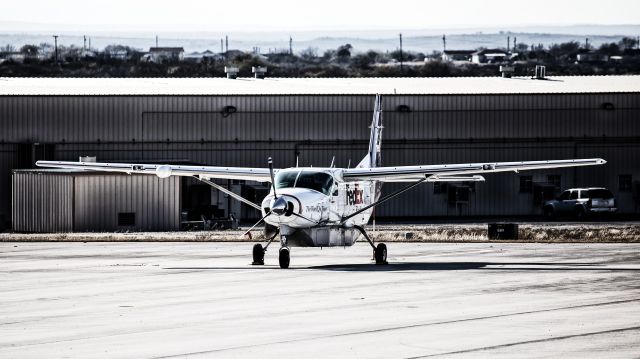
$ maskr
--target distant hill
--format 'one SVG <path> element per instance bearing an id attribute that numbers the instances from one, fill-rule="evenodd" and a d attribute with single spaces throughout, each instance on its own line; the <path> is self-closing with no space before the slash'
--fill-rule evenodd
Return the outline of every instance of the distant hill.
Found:
<path id="1" fill-rule="evenodd" d="M 403 45 L 405 50 L 427 53 L 436 50 L 442 50 L 442 35 L 446 33 L 448 49 L 474 49 L 480 47 L 507 47 L 507 37 L 517 38 L 518 43 L 547 45 L 570 41 L 584 42 L 587 36 L 592 45 L 597 46 L 606 42 L 617 42 L 624 36 L 637 37 L 640 33 L 640 25 L 603 26 L 599 25 L 576 25 L 574 26 L 552 27 L 546 26 L 509 28 L 425 29 L 342 31 L 309 31 L 288 33 L 276 32 L 257 33 L 245 32 L 231 32 L 227 34 L 220 32 L 159 32 L 161 46 L 183 46 L 187 52 L 210 50 L 214 52 L 220 52 L 220 39 L 228 34 L 230 49 L 250 51 L 256 46 L 263 53 L 286 49 L 289 45 L 289 35 L 293 38 L 294 51 L 298 52 L 307 48 L 316 48 L 320 54 L 328 49 L 334 49 L 349 42 L 357 53 L 369 50 L 392 51 L 398 48 L 398 33 L 403 32 Z M 74 45 L 81 48 L 84 34 L 72 30 L 60 31 L 48 30 L 45 25 L 29 30 L 21 30 L 19 24 L 4 23 L 0 22 L 0 47 L 9 44 L 18 47 L 27 44 L 53 43 L 52 33 L 60 34 L 59 43 L 66 46 Z M 108 45 L 119 44 L 126 45 L 143 50 L 155 45 L 155 33 L 145 32 L 111 32 L 100 30 L 92 34 L 85 34 L 91 38 L 91 45 L 95 48 L 102 49 Z"/>

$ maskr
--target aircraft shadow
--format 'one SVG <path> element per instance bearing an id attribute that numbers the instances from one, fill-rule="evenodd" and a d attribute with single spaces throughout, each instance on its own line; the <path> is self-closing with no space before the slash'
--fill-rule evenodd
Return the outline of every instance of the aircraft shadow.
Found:
<path id="1" fill-rule="evenodd" d="M 635 271 L 640 272 L 640 268 L 610 268 L 604 267 L 600 264 L 586 263 L 535 263 L 497 262 L 407 262 L 405 263 L 391 263 L 386 265 L 360 264 L 326 265 L 307 267 L 311 269 L 338 271 L 440 271 L 463 270 L 485 270 L 528 271 Z"/>
<path id="2" fill-rule="evenodd" d="M 519 262 L 404 262 L 402 263 L 390 263 L 386 265 L 376 265 L 372 263 L 348 264 L 336 264 L 301 267 L 292 266 L 289 270 L 306 269 L 332 271 L 356 271 L 379 272 L 410 271 L 441 271 L 464 270 L 485 270 L 508 271 L 583 271 L 640 272 L 640 268 L 607 268 L 601 264 L 587 263 L 567 263 L 563 262 L 557 263 Z M 231 266 L 227 267 L 219 266 L 195 267 L 166 267 L 163 269 L 172 270 L 185 270 L 189 271 L 208 270 L 244 270 L 248 269 L 265 270 L 281 270 L 277 265 L 253 266 Z"/>

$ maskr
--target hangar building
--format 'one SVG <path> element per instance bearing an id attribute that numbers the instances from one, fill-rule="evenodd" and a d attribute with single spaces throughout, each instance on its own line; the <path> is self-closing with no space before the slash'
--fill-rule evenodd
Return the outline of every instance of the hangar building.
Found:
<path id="1" fill-rule="evenodd" d="M 303 166 L 328 166 L 335 155 L 336 166 L 355 165 L 366 150 L 375 93 L 383 94 L 384 119 L 382 165 L 404 165 L 602 157 L 609 163 L 598 167 L 488 175 L 485 183 L 426 184 L 378 208 L 377 218 L 404 218 L 460 216 L 521 216 L 541 214 L 540 202 L 566 188 L 581 186 L 607 187 L 614 192 L 621 213 L 637 213 L 640 172 L 640 76 L 588 77 L 539 79 L 468 78 L 258 79 L 143 79 L 0 78 L 0 216 L 11 219 L 11 170 L 31 168 L 37 159 L 76 160 L 81 156 L 95 156 L 101 161 L 266 167 L 266 157 L 273 156 L 276 167 Z M 232 212 L 243 219 L 257 218 L 259 213 L 232 203 L 215 191 L 190 179 L 182 179 L 176 205 L 181 209 L 210 205 L 223 215 Z M 225 185 L 256 200 L 268 190 L 262 184 L 221 181 Z M 388 185 L 383 190 L 391 191 L 400 185 Z M 98 183 L 90 191 L 104 191 Z"/>

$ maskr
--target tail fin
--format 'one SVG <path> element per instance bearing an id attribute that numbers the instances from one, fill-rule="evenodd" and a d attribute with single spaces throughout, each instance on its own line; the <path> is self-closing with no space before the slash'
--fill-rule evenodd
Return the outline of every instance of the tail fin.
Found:
<path id="1" fill-rule="evenodd" d="M 381 162 L 381 136 L 383 127 L 382 124 L 382 100 L 381 95 L 376 95 L 373 117 L 371 128 L 369 148 L 367 154 L 355 168 L 372 168 L 380 166 Z"/>

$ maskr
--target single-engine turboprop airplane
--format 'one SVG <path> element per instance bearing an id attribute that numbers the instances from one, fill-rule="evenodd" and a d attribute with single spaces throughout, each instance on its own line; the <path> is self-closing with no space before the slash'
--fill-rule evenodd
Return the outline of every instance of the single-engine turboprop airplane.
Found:
<path id="1" fill-rule="evenodd" d="M 268 160 L 268 168 L 219 167 L 140 164 L 37 161 L 37 166 L 83 170 L 147 174 L 153 174 L 161 178 L 172 176 L 189 176 L 204 182 L 260 211 L 263 216 L 246 234 L 265 221 L 266 246 L 256 242 L 253 248 L 253 264 L 264 264 L 265 251 L 275 238 L 280 235 L 279 263 L 281 268 L 288 268 L 290 263 L 290 246 L 324 247 L 339 246 L 352 246 L 361 234 L 373 248 L 376 264 L 387 264 L 387 249 L 384 243 L 375 244 L 364 229 L 372 214 L 374 207 L 424 182 L 485 181 L 481 174 L 512 171 L 517 172 L 526 170 L 597 165 L 606 164 L 605 160 L 599 158 L 517 162 L 491 162 L 479 163 L 381 167 L 382 106 L 379 94 L 375 100 L 368 152 L 355 168 L 317 168 L 319 167 L 274 169 L 272 159 Z M 271 190 L 260 206 L 214 183 L 210 179 L 224 179 L 247 180 L 271 183 Z M 410 182 L 407 186 L 396 192 L 380 197 L 383 182 Z"/>

